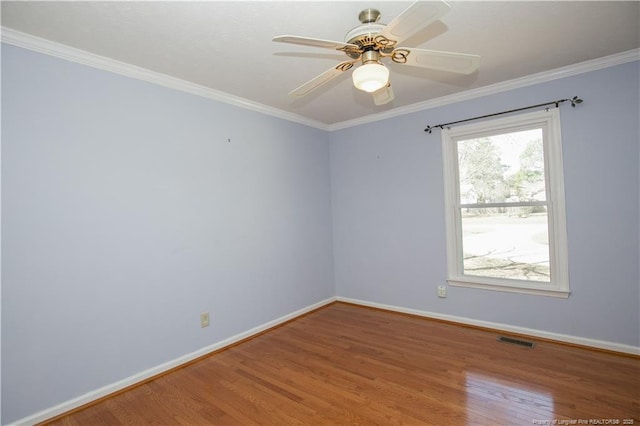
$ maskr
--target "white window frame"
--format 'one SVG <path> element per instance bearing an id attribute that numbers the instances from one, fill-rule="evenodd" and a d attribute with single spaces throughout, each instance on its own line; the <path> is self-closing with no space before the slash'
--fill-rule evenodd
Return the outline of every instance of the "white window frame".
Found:
<path id="1" fill-rule="evenodd" d="M 447 253 L 447 280 L 449 285 L 565 298 L 570 294 L 569 281 L 564 182 L 559 108 L 506 117 L 443 129 L 442 134 L 442 141 L 444 168 Z M 457 151 L 458 141 L 511 132 L 533 128 L 541 128 L 543 132 L 543 144 L 547 200 L 550 266 L 551 282 L 543 282 L 464 275 L 463 260 L 461 212 L 459 188 L 458 155 Z"/>

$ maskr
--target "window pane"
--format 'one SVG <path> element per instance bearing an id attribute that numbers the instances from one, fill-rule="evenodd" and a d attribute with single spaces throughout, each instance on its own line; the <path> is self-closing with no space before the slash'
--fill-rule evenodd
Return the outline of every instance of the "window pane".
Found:
<path id="1" fill-rule="evenodd" d="M 542 128 L 534 129 L 459 141 L 457 145 L 459 165 L 459 191 L 461 204 L 536 201 L 546 201 L 544 167 L 543 141 Z"/>
<path id="2" fill-rule="evenodd" d="M 544 206 L 529 207 L 497 208 L 463 208 L 461 212 L 463 237 L 463 273 L 467 275 L 550 282 L 550 274 L 547 212 Z"/>

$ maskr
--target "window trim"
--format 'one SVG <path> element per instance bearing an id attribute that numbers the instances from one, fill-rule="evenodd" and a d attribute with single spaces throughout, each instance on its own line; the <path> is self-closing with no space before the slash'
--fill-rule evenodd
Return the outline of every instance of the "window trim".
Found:
<path id="1" fill-rule="evenodd" d="M 447 254 L 447 282 L 453 286 L 475 288 L 565 298 L 570 295 L 569 280 L 564 181 L 559 108 L 478 122 L 442 130 L 443 171 L 444 175 Z M 538 127 L 543 127 L 543 141 L 548 216 L 551 283 L 538 283 L 532 281 L 464 275 L 462 267 L 463 258 L 462 251 L 461 206 L 459 193 L 457 141 L 490 134 L 498 134 Z"/>

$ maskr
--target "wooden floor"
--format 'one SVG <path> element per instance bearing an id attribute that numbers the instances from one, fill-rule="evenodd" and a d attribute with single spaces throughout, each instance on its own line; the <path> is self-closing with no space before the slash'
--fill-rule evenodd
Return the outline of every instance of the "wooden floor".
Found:
<path id="1" fill-rule="evenodd" d="M 498 342 L 496 333 L 341 303 L 336 303 L 239 345 L 51 423 L 63 425 L 288 425 L 292 424 L 319 425 L 392 425 L 396 424 L 465 425 L 603 424 L 640 424 L 640 359 L 538 341 L 534 349 Z"/>

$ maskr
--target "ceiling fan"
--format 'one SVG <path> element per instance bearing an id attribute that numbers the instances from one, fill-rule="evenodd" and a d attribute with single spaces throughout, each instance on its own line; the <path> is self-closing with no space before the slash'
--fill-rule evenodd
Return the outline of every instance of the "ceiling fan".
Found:
<path id="1" fill-rule="evenodd" d="M 418 67 L 464 74 L 470 74 L 478 68 L 480 56 L 476 55 L 403 47 L 396 47 L 400 43 L 437 20 L 450 10 L 450 6 L 444 1 L 435 1 L 429 2 L 417 1 L 386 25 L 378 22 L 381 13 L 375 9 L 366 9 L 360 12 L 358 18 L 362 24 L 348 31 L 343 42 L 288 35 L 275 36 L 272 41 L 339 50 L 345 53 L 350 59 L 337 65 L 308 81 L 290 92 L 289 96 L 302 97 L 352 68 L 356 63 L 362 62 L 352 73 L 354 86 L 361 90 L 372 93 L 375 105 L 383 105 L 393 100 L 394 96 L 389 78 L 389 70 L 381 61 L 389 57 L 394 63 Z"/>

